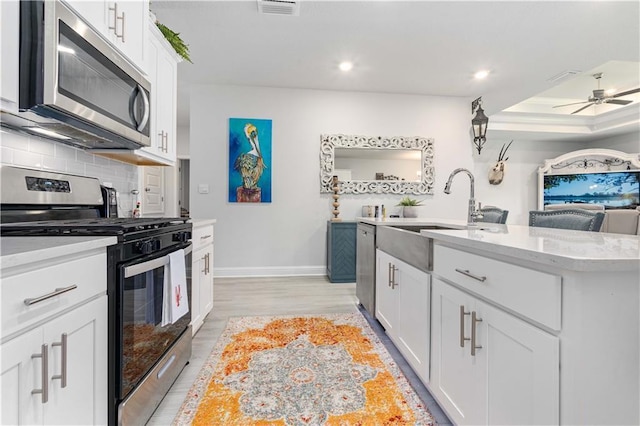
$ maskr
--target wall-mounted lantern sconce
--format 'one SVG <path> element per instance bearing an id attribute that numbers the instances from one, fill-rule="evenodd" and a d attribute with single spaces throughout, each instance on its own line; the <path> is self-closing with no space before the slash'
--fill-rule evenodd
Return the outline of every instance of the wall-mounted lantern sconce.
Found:
<path id="1" fill-rule="evenodd" d="M 481 96 L 472 102 L 472 113 L 476 111 L 476 116 L 472 120 L 472 124 L 474 137 L 473 142 L 479 154 L 486 141 L 486 135 L 487 127 L 489 119 L 485 114 L 481 106 L 482 101 Z"/>

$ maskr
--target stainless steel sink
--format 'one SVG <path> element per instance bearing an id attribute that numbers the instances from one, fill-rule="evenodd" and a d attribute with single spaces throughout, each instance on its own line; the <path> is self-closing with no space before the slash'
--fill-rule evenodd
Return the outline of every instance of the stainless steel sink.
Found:
<path id="1" fill-rule="evenodd" d="M 377 248 L 423 271 L 428 272 L 433 271 L 433 239 L 419 235 L 422 229 L 462 229 L 462 227 L 425 226 L 411 225 L 395 225 L 393 226 L 379 226 L 376 232 L 376 240 Z"/>

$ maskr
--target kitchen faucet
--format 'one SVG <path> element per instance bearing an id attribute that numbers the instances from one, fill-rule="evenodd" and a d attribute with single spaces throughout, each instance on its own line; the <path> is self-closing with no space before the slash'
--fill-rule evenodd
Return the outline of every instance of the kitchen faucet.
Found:
<path id="1" fill-rule="evenodd" d="M 475 201 L 474 196 L 474 177 L 470 171 L 466 169 L 462 168 L 458 168 L 453 171 L 450 175 L 445 185 L 444 192 L 446 194 L 451 194 L 451 186 L 454 176 L 461 172 L 465 172 L 469 176 L 470 180 L 470 195 L 468 211 L 468 216 L 467 220 L 468 226 L 475 226 L 477 219 L 484 217 L 480 211 L 481 207 L 481 203 L 478 204 L 478 209 L 476 209 Z"/>

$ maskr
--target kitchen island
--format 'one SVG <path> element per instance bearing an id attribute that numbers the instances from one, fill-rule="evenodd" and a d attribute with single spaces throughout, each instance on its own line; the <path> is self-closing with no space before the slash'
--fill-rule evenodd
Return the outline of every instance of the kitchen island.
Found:
<path id="1" fill-rule="evenodd" d="M 425 312 L 431 319 L 429 389 L 456 424 L 638 424 L 640 420 L 640 299 L 640 236 L 505 225 L 481 224 L 473 228 L 461 230 L 422 229 L 421 234 L 434 240 L 430 312 Z"/>

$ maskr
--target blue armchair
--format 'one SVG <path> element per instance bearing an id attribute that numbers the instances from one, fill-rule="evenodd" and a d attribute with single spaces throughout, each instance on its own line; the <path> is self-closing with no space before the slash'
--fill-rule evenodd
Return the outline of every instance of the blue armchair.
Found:
<path id="1" fill-rule="evenodd" d="M 529 211 L 529 226 L 536 227 L 556 228 L 565 229 L 599 232 L 606 214 L 602 212 L 598 212 L 590 210 L 576 209 L 565 209 L 563 210 L 539 211 Z"/>

